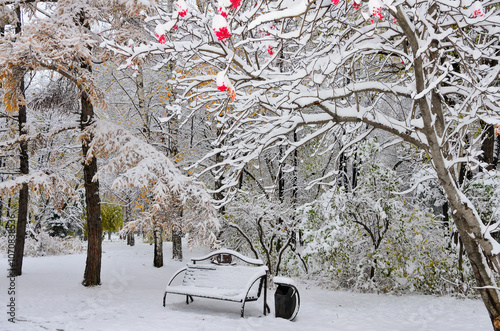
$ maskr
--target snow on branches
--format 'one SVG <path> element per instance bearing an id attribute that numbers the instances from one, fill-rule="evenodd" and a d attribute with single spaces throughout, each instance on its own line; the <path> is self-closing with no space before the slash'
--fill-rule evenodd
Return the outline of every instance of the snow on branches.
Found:
<path id="1" fill-rule="evenodd" d="M 212 22 L 212 28 L 219 41 L 222 41 L 226 42 L 226 39 L 230 38 L 231 34 L 230 29 L 226 20 L 224 16 L 222 15 L 215 15 Z"/>
<path id="2" fill-rule="evenodd" d="M 181 16 L 179 17 L 184 17 L 187 15 L 188 9 L 187 3 L 183 0 L 177 0 L 176 4 L 175 4 L 177 15 Z"/>
<path id="3" fill-rule="evenodd" d="M 155 30 L 156 34 L 157 39 L 158 37 L 158 42 L 161 44 L 165 44 L 166 42 L 166 34 L 165 29 L 163 25 L 158 25 Z"/>
<path id="4" fill-rule="evenodd" d="M 471 7 L 471 16 L 472 18 L 481 17 L 484 15 L 484 9 L 481 3 L 482 2 L 477 1 L 473 3 L 473 4 Z"/>
<path id="5" fill-rule="evenodd" d="M 220 91 L 227 91 L 228 95 L 233 102 L 236 96 L 234 88 L 230 80 L 226 76 L 224 71 L 222 71 L 217 74 L 216 79 L 217 89 Z"/>
<path id="6" fill-rule="evenodd" d="M 215 233 L 219 230 L 219 223 L 216 212 L 212 205 L 212 201 L 203 184 L 182 174 L 166 156 L 153 147 L 121 127 L 105 121 L 98 121 L 83 133 L 80 139 L 89 134 L 93 137 L 87 157 L 89 158 L 93 155 L 106 161 L 100 168 L 97 177 L 115 175 L 112 185 L 116 190 L 131 188 L 139 189 L 149 197 L 149 208 L 144 214 L 143 221 L 167 225 L 169 218 L 165 217 L 165 212 L 171 209 L 171 201 L 178 201 L 188 216 L 182 220 L 181 229 L 188 234 L 192 243 L 200 243 L 212 245 L 216 243 Z"/>
<path id="7" fill-rule="evenodd" d="M 427 155 L 446 194 L 460 233 L 473 264 L 479 265 L 478 282 L 489 286 L 492 292 L 497 288 L 489 266 L 500 272 L 499 247 L 459 183 L 460 168 L 481 164 L 479 159 L 482 123 L 500 124 L 500 89 L 498 82 L 500 59 L 497 46 L 500 42 L 500 8 L 493 2 L 447 2 L 374 0 L 354 2 L 353 6 L 334 5 L 331 0 L 272 1 L 245 1 L 225 19 L 211 3 L 202 5 L 204 10 L 193 9 L 191 17 L 183 21 L 184 29 L 160 49 L 155 44 L 143 52 L 156 52 L 168 58 L 180 59 L 177 63 L 184 73 L 172 79 L 186 108 L 191 110 L 206 109 L 216 115 L 219 138 L 213 145 L 220 146 L 199 162 L 205 166 L 207 159 L 219 154 L 223 159 L 216 165 L 204 169 L 215 172 L 224 178 L 220 190 L 236 189 L 246 166 L 250 167 L 265 152 L 278 148 L 284 152 L 278 161 L 283 165 L 294 150 L 308 147 L 311 141 L 318 145 L 316 155 L 330 154 L 343 131 L 361 137 L 368 127 L 386 132 L 396 142 L 405 142 L 415 146 Z M 223 70 L 240 93 L 229 106 L 227 98 L 222 99 L 212 83 L 215 74 Z M 271 55 L 265 42 L 274 41 L 282 47 Z M 487 303 L 486 307 L 500 307 L 499 300 Z M 278 29 L 266 31 L 265 24 L 274 24 Z M 500 311 L 490 309 L 490 316 L 500 317 Z M 498 298 L 500 293 L 494 292 L 483 297 Z M 259 31 L 270 32 L 270 36 L 262 36 Z M 172 18 L 153 17 L 160 21 Z"/>
<path id="8" fill-rule="evenodd" d="M 382 2 L 379 0 L 369 0 L 368 5 L 369 9 L 369 13 L 373 16 L 371 17 L 377 17 L 381 20 L 385 18 L 384 17 L 382 13 Z"/>
<path id="9" fill-rule="evenodd" d="M 0 183 L 0 196 L 4 197 L 10 195 L 16 194 L 21 188 L 26 183 L 32 193 L 48 197 L 50 196 L 53 200 L 53 204 L 56 208 L 61 207 L 66 201 L 68 197 L 70 197 L 76 200 L 78 197 L 72 183 L 74 183 L 75 179 L 72 175 L 61 172 L 51 172 L 47 171 L 34 171 L 29 174 L 16 177 L 16 178 L 4 181 Z"/>

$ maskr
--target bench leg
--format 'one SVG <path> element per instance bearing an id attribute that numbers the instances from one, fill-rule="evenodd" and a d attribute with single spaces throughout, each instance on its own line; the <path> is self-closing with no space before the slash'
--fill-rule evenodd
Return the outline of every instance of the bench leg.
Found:
<path id="1" fill-rule="evenodd" d="M 189 301 L 189 298 L 192 303 L 194 301 L 192 296 L 188 295 L 186 295 L 186 304 L 187 304 L 191 303 Z"/>
<path id="2" fill-rule="evenodd" d="M 270 313 L 270 309 L 267 303 L 267 274 L 264 278 L 264 294 L 263 313 L 266 317 L 267 313 Z"/>
<path id="3" fill-rule="evenodd" d="M 244 315 L 244 310 L 246 301 L 244 299 L 243 302 L 241 310 L 241 316 L 243 319 Z"/>
<path id="4" fill-rule="evenodd" d="M 163 302 L 163 307 L 167 306 L 166 305 L 166 298 L 167 292 L 164 293 Z"/>

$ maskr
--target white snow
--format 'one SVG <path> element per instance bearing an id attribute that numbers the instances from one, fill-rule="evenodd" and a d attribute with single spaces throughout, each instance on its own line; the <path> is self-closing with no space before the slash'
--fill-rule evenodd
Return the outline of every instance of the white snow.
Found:
<path id="1" fill-rule="evenodd" d="M 215 30 L 218 30 L 224 27 L 228 28 L 229 29 L 226 19 L 221 15 L 215 15 L 213 18 L 212 24 L 212 28 Z"/>
<path id="2" fill-rule="evenodd" d="M 178 285 L 171 285 L 166 287 L 167 293 L 187 294 L 195 296 L 214 298 L 231 301 L 237 301 L 242 302 L 246 295 L 250 297 L 257 297 L 258 285 L 254 283 L 267 273 L 268 268 L 264 266 L 257 267 L 251 266 L 245 266 L 227 265 L 223 266 L 211 264 L 188 264 L 187 268 L 182 279 L 182 283 L 180 283 L 181 275 L 176 278 Z M 167 303 L 168 303 L 172 295 L 167 295 Z"/>
<path id="3" fill-rule="evenodd" d="M 211 252 L 209 254 L 199 257 L 197 256 L 192 258 L 192 261 L 201 261 L 206 260 L 216 255 L 223 254 L 228 255 L 232 255 L 248 263 L 258 265 L 262 265 L 264 264 L 262 260 L 258 259 L 254 259 L 243 255 L 235 251 L 227 249 L 219 249 L 219 250 Z"/>
<path id="4" fill-rule="evenodd" d="M 276 284 L 290 285 L 296 287 L 298 287 L 297 286 L 293 279 L 292 279 L 288 277 L 278 276 L 276 276 L 273 278 L 273 282 Z"/>
<path id="5" fill-rule="evenodd" d="M 162 306 L 163 292 L 170 277 L 187 262 L 170 261 L 171 249 L 170 243 L 164 246 L 165 266 L 159 269 L 152 266 L 153 246 L 143 243 L 137 238 L 135 247 L 129 247 L 122 241 L 105 242 L 103 247 L 102 286 L 87 289 L 81 285 L 85 263 L 85 254 L 31 258 L 25 258 L 22 276 L 16 279 L 16 325 L 7 321 L 6 306 L 9 299 L 7 295 L 8 280 L 6 276 L 7 258 L 3 255 L 0 260 L 0 266 L 3 271 L 0 277 L 0 301 L 3 308 L 0 330 L 162 330 L 302 330 L 427 330 L 490 330 L 491 326 L 486 310 L 479 300 L 460 300 L 448 297 L 376 295 L 324 290 L 297 280 L 301 301 L 301 306 L 296 319 L 292 321 L 274 317 L 274 290 L 267 291 L 271 314 L 267 316 L 262 316 L 262 300 L 246 303 L 245 318 L 240 318 L 240 304 L 216 300 L 195 298 L 193 303 L 186 305 L 184 296 L 171 294 L 167 298 L 167 307 Z M 193 252 L 184 249 L 185 261 L 205 254 L 209 251 L 200 249 Z"/>

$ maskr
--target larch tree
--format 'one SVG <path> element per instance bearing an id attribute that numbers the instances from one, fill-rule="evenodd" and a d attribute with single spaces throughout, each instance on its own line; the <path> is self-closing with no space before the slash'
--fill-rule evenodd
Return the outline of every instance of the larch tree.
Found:
<path id="1" fill-rule="evenodd" d="M 151 227 L 174 228 L 172 222 L 177 222 L 177 218 L 166 217 L 166 214 L 182 209 L 185 213 L 184 221 L 177 225 L 181 231 L 189 234 L 188 240 L 190 245 L 195 244 L 204 244 L 210 246 L 218 246 L 216 234 L 220 226 L 216 212 L 212 205 L 212 201 L 203 184 L 182 174 L 172 161 L 161 152 L 143 140 L 133 135 L 123 127 L 104 121 L 97 121 L 81 135 L 93 135 L 93 140 L 89 147 L 92 153 L 103 160 L 103 164 L 98 173 L 98 177 L 112 176 L 112 186 L 117 190 L 129 188 L 140 189 L 149 200 L 147 209 L 141 215 L 137 221 L 129 222 L 125 227 L 125 232 L 129 228 Z M 162 254 L 155 254 L 154 261 L 160 264 L 164 261 L 155 261 Z"/>
<path id="2" fill-rule="evenodd" d="M 238 1 L 220 0 L 217 5 L 207 5 L 203 11 L 180 0 L 173 12 L 147 18 L 172 34 L 158 34 L 158 43 L 148 48 L 131 52 L 111 41 L 104 45 L 116 52 L 129 55 L 129 62 L 145 51 L 181 59 L 184 73 L 172 78 L 178 85 L 185 107 L 193 111 L 207 108 L 216 115 L 219 123 L 221 147 L 206 156 L 199 164 L 219 153 L 224 157 L 219 163 L 206 169 L 225 176 L 220 190 L 237 191 L 238 181 L 245 167 L 265 150 L 278 146 L 286 148 L 280 160 L 284 162 L 294 151 L 313 139 L 338 134 L 344 128 L 366 127 L 384 131 L 392 135 L 393 142 L 414 145 L 428 156 L 434 170 L 432 177 L 437 179 L 446 195 L 452 216 L 473 269 L 478 291 L 488 312 L 495 330 L 500 330 L 500 302 L 496 276 L 500 270 L 500 246 L 490 233 L 498 228 L 498 224 L 485 224 L 459 181 L 460 168 L 487 169 L 489 165 L 481 160 L 482 123 L 497 125 L 500 121 L 499 59 L 500 55 L 499 43 L 500 11 L 498 1 L 418 1 L 392 0 L 344 1 L 340 0 Z M 308 128 L 311 132 L 294 141 L 290 137 L 299 128 Z M 363 133 L 348 145 L 354 144 L 367 136 Z"/>
<path id="3" fill-rule="evenodd" d="M 23 183 L 19 191 L 18 216 L 16 226 L 16 237 L 12 267 L 10 270 L 10 276 L 20 276 L 22 273 L 23 258 L 26 233 L 26 228 L 28 216 L 29 191 L 27 183 Z M 28 142 L 26 138 L 27 130 L 27 110 L 25 102 L 20 102 L 18 108 L 18 113 L 17 117 L 19 137 L 19 168 L 21 176 L 29 174 Z M 17 68 L 18 90 L 23 100 L 25 93 L 25 72 L 23 67 Z M 19 3 L 14 9 L 16 18 L 14 23 L 15 27 L 15 35 L 20 36 L 22 29 L 22 11 Z"/>
<path id="4" fill-rule="evenodd" d="M 98 55 L 95 51 L 99 37 L 91 30 L 106 18 L 139 14 L 139 12 L 149 6 L 149 2 L 143 1 L 132 2 L 124 1 L 115 2 L 111 5 L 107 2 L 87 0 L 60 0 L 51 4 L 50 0 L 45 8 L 41 7 L 34 0 L 25 2 L 35 14 L 31 18 L 23 27 L 22 34 L 15 35 L 15 39 L 5 34 L 0 43 L 0 79 L 5 90 L 4 101 L 8 109 L 19 109 L 25 102 L 17 87 L 19 69 L 26 71 L 48 70 L 56 72 L 73 82 L 79 88 L 81 105 L 80 127 L 82 131 L 91 125 L 95 119 L 95 107 L 103 107 L 101 92 L 95 85 L 91 68 L 93 60 L 97 60 Z M 86 195 L 88 238 L 88 246 L 86 267 L 82 284 L 86 286 L 100 285 L 101 253 L 101 228 L 99 186 L 97 179 L 97 159 L 88 153 L 88 147 L 92 139 L 92 135 L 84 135 L 82 141 L 84 183 Z M 4 1 L 4 5 L 12 6 L 15 1 Z"/>

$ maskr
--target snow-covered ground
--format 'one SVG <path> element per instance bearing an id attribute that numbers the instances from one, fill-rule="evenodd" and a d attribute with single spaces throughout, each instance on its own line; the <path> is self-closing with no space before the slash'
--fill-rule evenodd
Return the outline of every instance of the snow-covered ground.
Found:
<path id="1" fill-rule="evenodd" d="M 167 307 L 162 306 L 163 293 L 166 283 L 174 272 L 186 264 L 169 260 L 171 252 L 169 245 L 165 245 L 165 266 L 159 269 L 152 267 L 152 246 L 138 242 L 133 248 L 120 241 L 104 242 L 102 270 L 102 287 L 84 288 L 81 284 L 85 262 L 85 254 L 31 258 L 24 259 L 23 276 L 16 281 L 16 315 L 17 323 L 13 324 L 7 321 L 8 297 L 7 258 L 1 257 L 0 264 L 2 270 L 0 302 L 4 310 L 1 314 L 0 330 L 162 330 L 302 330 L 490 330 L 491 326 L 485 309 L 480 301 L 455 299 L 448 297 L 376 295 L 324 290 L 314 286 L 299 283 L 301 306 L 297 317 L 293 322 L 274 317 L 274 290 L 268 291 L 272 315 L 262 316 L 262 301 L 246 303 L 245 318 L 240 318 L 240 304 L 197 298 L 192 304 L 186 305 L 183 296 L 170 295 L 167 299 Z M 192 252 L 185 249 L 185 262 L 192 256 L 201 256 L 208 251 L 199 249 Z"/>

